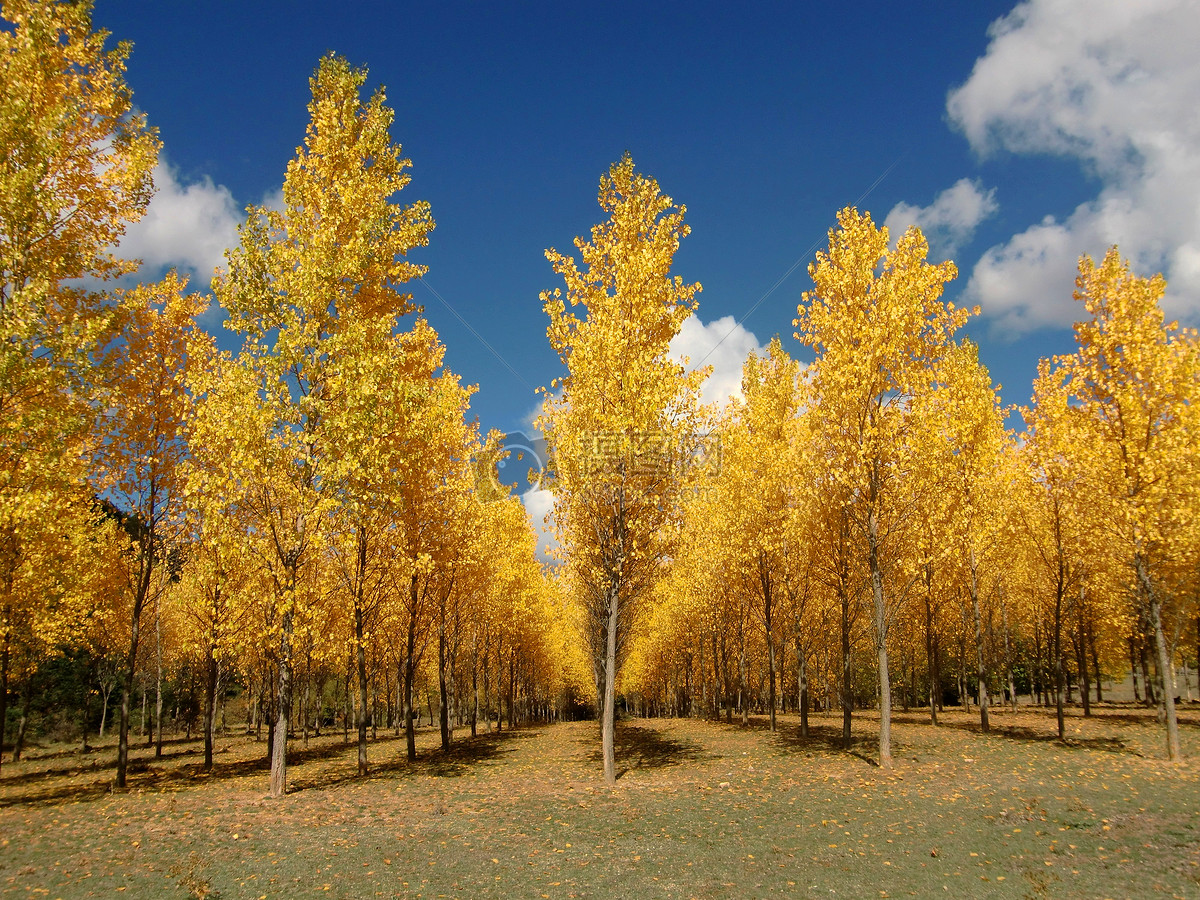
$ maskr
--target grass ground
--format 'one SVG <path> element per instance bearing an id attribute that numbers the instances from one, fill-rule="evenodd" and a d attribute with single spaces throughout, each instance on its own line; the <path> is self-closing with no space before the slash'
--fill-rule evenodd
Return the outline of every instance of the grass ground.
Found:
<path id="1" fill-rule="evenodd" d="M 372 776 L 356 779 L 354 750 L 337 733 L 294 752 L 290 794 L 279 802 L 266 798 L 265 745 L 241 736 L 221 741 L 214 773 L 200 775 L 198 742 L 173 741 L 160 761 L 137 752 L 127 793 L 111 792 L 113 752 L 38 751 L 0 773 L 0 894 L 54 897 L 639 897 L 1089 897 L 1200 897 L 1200 714 L 1184 713 L 1184 763 L 1167 764 L 1153 713 L 1109 706 L 1090 719 L 1070 717 L 1066 745 L 1053 740 L 1053 717 L 1040 710 L 995 711 L 993 734 L 980 735 L 975 717 L 949 711 L 936 729 L 918 712 L 897 715 L 893 729 L 896 764 L 890 772 L 873 765 L 878 720 L 856 715 L 853 752 L 837 749 L 841 719 L 815 717 L 812 736 L 800 739 L 796 720 L 784 716 L 775 736 L 757 719 L 751 729 L 695 720 L 632 720 L 618 727 L 618 785 L 602 785 L 595 723 L 571 723 L 461 740 L 448 756 L 434 749 L 435 734 L 424 732 L 417 763 L 403 761 L 403 742 L 390 738 L 371 745 Z"/>

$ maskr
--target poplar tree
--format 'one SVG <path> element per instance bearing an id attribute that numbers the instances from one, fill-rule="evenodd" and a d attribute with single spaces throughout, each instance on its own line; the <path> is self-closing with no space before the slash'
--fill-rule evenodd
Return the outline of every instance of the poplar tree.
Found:
<path id="1" fill-rule="evenodd" d="M 879 747 L 881 768 L 891 766 L 890 727 L 891 703 L 888 657 L 888 630 L 898 592 L 891 582 L 900 557 L 901 526 L 909 458 L 920 451 L 911 433 L 910 409 L 932 388 L 934 367 L 947 351 L 954 331 L 964 323 L 969 312 L 940 300 L 944 284 L 957 275 L 953 262 L 927 263 L 928 244 L 919 229 L 911 226 L 890 250 L 887 228 L 876 228 L 869 215 L 847 207 L 838 214 L 838 229 L 829 231 L 829 251 L 819 253 L 808 271 L 816 287 L 805 293 L 798 310 L 796 337 L 817 351 L 811 377 L 815 402 L 810 414 L 815 440 L 821 443 L 830 478 L 846 489 L 848 516 L 866 547 L 880 688 L 881 720 Z"/>
<path id="2" fill-rule="evenodd" d="M 111 306 L 104 294 L 84 287 L 79 278 L 107 279 L 132 271 L 137 264 L 115 258 L 111 250 L 128 224 L 141 218 L 149 201 L 159 141 L 142 114 L 135 112 L 124 75 L 130 44 L 106 50 L 107 32 L 92 30 L 91 3 L 8 0 L 0 4 L 0 723 L 6 719 L 8 664 L 18 640 L 18 623 L 29 621 L 33 611 L 22 608 L 36 595 L 17 589 L 33 561 L 54 553 L 62 535 L 42 525 L 79 499 L 91 433 L 92 354 L 109 324 Z"/>
<path id="3" fill-rule="evenodd" d="M 1168 757 L 1174 761 L 1182 756 L 1174 699 L 1172 654 L 1164 630 L 1164 617 L 1178 601 L 1170 589 L 1170 573 L 1184 562 L 1194 542 L 1197 498 L 1197 426 L 1200 420 L 1200 350 L 1194 331 L 1180 329 L 1178 323 L 1167 321 L 1160 304 L 1167 285 L 1160 274 L 1147 279 L 1133 274 L 1114 246 L 1099 265 L 1085 255 L 1080 261 L 1074 298 L 1083 303 L 1090 316 L 1075 325 L 1077 353 L 1059 359 L 1067 390 L 1083 411 L 1080 424 L 1085 439 L 1078 444 L 1088 495 L 1104 513 L 1095 522 L 1109 537 L 1135 587 L 1134 596 L 1152 632 L 1162 691 Z"/>
<path id="4" fill-rule="evenodd" d="M 598 198 L 608 220 L 592 228 L 591 239 L 575 238 L 581 262 L 551 249 L 545 254 L 566 286 L 540 296 L 551 322 L 547 336 L 568 372 L 558 383 L 561 396 L 547 394 L 539 424 L 545 431 L 553 472 L 555 523 L 575 583 L 582 593 L 601 709 L 604 779 L 615 783 L 614 727 L 616 681 L 639 604 L 648 597 L 660 574 L 666 534 L 678 518 L 678 494 L 688 442 L 696 431 L 697 399 L 704 372 L 689 373 L 668 354 L 669 343 L 696 308 L 699 287 L 670 274 L 673 256 L 689 228 L 683 222 L 685 210 L 661 192 L 655 180 L 636 172 L 628 154 L 601 179 Z M 581 306 L 587 313 L 582 319 L 573 311 Z"/>
<path id="5" fill-rule="evenodd" d="M 344 360 L 346 335 L 368 320 L 392 322 L 413 309 L 411 297 L 398 291 L 396 286 L 426 271 L 404 258 L 412 248 L 425 245 L 433 223 L 426 202 L 402 207 L 391 200 L 410 180 L 406 170 L 411 165 L 388 135 L 394 117 L 380 89 L 364 102 L 360 96 L 367 74 L 335 55 L 324 57 L 310 80 L 312 96 L 304 144 L 289 164 L 283 186 L 281 211 L 253 206 L 240 230 L 240 246 L 228 254 L 228 270 L 213 281 L 217 296 L 230 313 L 229 327 L 247 335 L 242 364 L 254 372 L 265 433 L 255 437 L 259 450 L 243 457 L 256 471 L 253 513 L 263 567 L 272 582 L 278 615 L 275 627 L 278 680 L 275 737 L 272 747 L 271 795 L 278 798 L 286 791 L 286 742 L 291 703 L 293 635 L 306 569 L 315 564 L 326 519 L 335 502 L 329 479 L 334 461 L 343 448 L 331 444 L 326 421 L 332 397 L 329 382 Z"/>
<path id="6" fill-rule="evenodd" d="M 183 485 L 180 469 L 188 450 L 187 429 L 191 413 L 191 397 L 187 389 L 190 338 L 197 327 L 195 318 L 207 306 L 207 299 L 183 293 L 187 284 L 172 273 L 160 282 L 121 294 L 118 312 L 119 329 L 103 354 L 105 414 L 96 456 L 98 488 L 113 501 L 124 519 L 129 543 L 121 558 L 122 584 L 128 599 L 127 650 L 121 676 L 121 703 L 116 784 L 126 787 L 130 706 L 141 633 L 141 618 L 148 602 L 157 602 L 169 580 L 168 557 L 176 549 Z"/>
<path id="7" fill-rule="evenodd" d="M 725 494 L 718 517 L 704 526 L 722 531 L 731 570 L 737 573 L 741 594 L 753 603 L 753 615 L 763 629 L 768 675 L 768 707 L 771 732 L 776 730 L 777 681 L 780 638 L 796 598 L 799 567 L 804 565 L 795 532 L 795 512 L 798 506 L 797 461 L 792 451 L 800 397 L 797 388 L 799 365 L 788 356 L 777 338 L 772 341 L 764 358 L 752 353 L 743 366 L 742 389 L 745 401 L 734 403 L 720 433 L 722 462 L 719 483 Z"/>
<path id="8" fill-rule="evenodd" d="M 1001 502 L 1013 485 L 1005 483 L 1004 452 L 1008 438 L 1003 425 L 1004 409 L 986 368 L 979 363 L 977 346 L 967 341 L 947 353 L 937 374 L 939 383 L 929 405 L 933 429 L 930 450 L 922 473 L 938 494 L 944 493 L 949 507 L 942 538 L 957 558 L 970 602 L 975 646 L 978 701 L 982 732 L 989 732 L 989 676 L 983 610 L 989 592 L 983 588 L 986 577 L 998 582 L 1007 548 L 1002 547 L 1005 511 Z"/>

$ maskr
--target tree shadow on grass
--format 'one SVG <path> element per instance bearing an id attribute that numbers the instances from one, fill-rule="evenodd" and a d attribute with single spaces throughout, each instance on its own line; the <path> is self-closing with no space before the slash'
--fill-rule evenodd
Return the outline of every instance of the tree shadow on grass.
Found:
<path id="1" fill-rule="evenodd" d="M 98 758 L 92 760 L 88 763 L 81 760 L 73 765 L 37 770 L 32 770 L 18 774 L 3 774 L 0 778 L 0 785 L 6 787 L 40 782 L 50 778 L 57 778 L 78 776 L 91 771 L 95 771 L 111 768 L 111 764 L 107 762 L 102 763 Z M 0 806 L 4 801 L 0 799 Z"/>
<path id="2" fill-rule="evenodd" d="M 100 800 L 111 792 L 112 778 L 106 771 L 101 777 L 85 783 L 74 782 L 41 790 L 34 788 L 22 793 L 10 794 L 0 798 L 0 809 L 18 806 L 53 806 L 68 802 L 80 802 Z"/>
<path id="3" fill-rule="evenodd" d="M 1002 721 L 992 723 L 986 735 L 1010 739 L 1015 741 L 1034 743 L 1055 743 L 1066 747 L 1142 756 L 1142 752 L 1129 747 L 1125 739 L 1111 736 L 1070 736 L 1061 741 L 1053 724 L 1045 730 L 1023 725 L 1008 724 Z M 949 729 L 985 736 L 979 721 L 964 721 L 946 720 L 933 727 L 927 717 L 901 716 L 893 716 L 893 723 L 922 725 L 930 728 Z M 1070 717 L 1073 721 L 1078 717 Z"/>
<path id="4" fill-rule="evenodd" d="M 404 738 L 389 738 L 396 745 L 394 751 L 383 758 L 374 750 L 384 741 L 372 742 L 368 749 L 368 779 L 389 780 L 422 777 L 447 778 L 461 777 L 480 766 L 490 764 L 517 750 L 522 742 L 537 737 L 541 732 L 534 730 L 510 730 L 498 733 L 480 734 L 475 737 L 460 737 L 453 741 L 448 751 L 437 748 L 418 751 L 416 760 L 407 760 Z M 352 743 L 341 748 L 346 757 L 345 763 L 335 771 L 299 774 L 289 785 L 288 793 L 321 788 L 360 780 L 357 771 L 357 745 Z"/>
<path id="5" fill-rule="evenodd" d="M 131 757 L 128 764 L 126 794 L 140 791 L 173 792 L 206 782 L 230 780 L 268 771 L 267 744 L 263 741 L 260 754 L 225 762 L 218 751 L 211 771 L 203 772 L 202 762 L 187 759 L 196 755 L 192 750 L 164 754 L 160 759 L 150 756 Z M 0 808 L 16 806 L 51 806 L 63 803 L 99 800 L 115 792 L 115 759 L 102 763 L 96 759 L 90 766 L 27 772 L 0 782 L 4 789 L 19 784 L 27 790 L 0 796 Z M 345 744 L 330 744 L 319 748 L 295 749 L 289 746 L 289 767 L 303 762 L 336 756 L 348 752 Z M 63 783 L 62 778 L 73 779 Z"/>
<path id="6" fill-rule="evenodd" d="M 78 746 L 49 750 L 35 744 L 23 753 L 21 763 L 39 765 L 51 761 L 61 761 L 65 764 L 43 768 L 31 768 L 18 774 L 11 774 L 10 767 L 15 763 L 6 763 L 0 775 L 0 787 L 9 787 L 21 784 L 38 783 L 50 778 L 77 777 L 98 770 L 115 769 L 117 749 L 115 744 L 92 745 L 85 749 Z M 153 743 L 147 744 L 144 738 L 131 734 L 129 772 L 146 770 L 148 766 L 165 763 L 201 752 L 197 747 L 200 738 L 179 736 L 163 739 L 163 756 L 152 759 L 146 756 L 154 747 Z"/>
<path id="7" fill-rule="evenodd" d="M 371 741 L 368 746 L 369 778 L 458 777 L 515 749 L 519 741 L 535 737 L 539 731 L 510 731 L 457 739 L 447 753 L 439 749 L 421 749 L 415 762 L 407 760 L 404 736 L 387 735 Z M 209 772 L 203 771 L 202 762 L 181 761 L 193 751 L 166 755 L 161 758 L 134 758 L 129 761 L 127 791 L 177 792 L 205 783 L 268 775 L 270 768 L 266 741 L 258 755 L 225 761 L 219 751 Z M 113 792 L 115 768 L 95 762 L 91 766 L 26 773 L 0 781 L 0 787 L 22 786 L 25 790 L 0 796 L 0 809 L 17 806 L 52 806 L 68 802 L 88 802 L 102 799 Z M 289 793 L 329 787 L 357 780 L 357 743 L 336 742 L 308 748 L 295 746 L 292 739 L 288 747 Z M 62 784 L 60 779 L 74 776 L 74 780 Z M 304 771 L 316 765 L 318 771 Z"/>
<path id="8" fill-rule="evenodd" d="M 618 722 L 615 727 L 614 748 L 618 769 L 616 777 L 621 778 L 630 771 L 656 769 L 678 765 L 691 761 L 698 761 L 713 757 L 698 744 L 666 736 L 656 728 L 636 725 L 626 722 Z M 592 747 L 588 754 L 590 762 L 603 764 L 603 755 L 596 735 L 593 739 L 580 738 L 577 743 Z"/>
<path id="9" fill-rule="evenodd" d="M 1125 726 L 1141 726 L 1164 727 L 1159 721 L 1157 707 L 1140 705 L 1129 707 L 1113 707 L 1097 704 L 1093 706 L 1094 714 L 1091 718 L 1099 721 L 1116 723 Z M 1177 701 L 1176 714 L 1179 725 L 1195 727 L 1200 726 L 1200 711 L 1195 707 L 1200 701 L 1182 702 Z M 1083 718 L 1080 712 L 1077 717 Z"/>
<path id="10" fill-rule="evenodd" d="M 878 761 L 875 757 L 878 747 L 878 734 L 857 734 L 852 731 L 849 749 L 844 746 L 842 726 L 840 722 L 836 725 L 810 724 L 807 736 L 802 736 L 799 726 L 779 726 L 772 740 L 773 744 L 782 751 L 792 753 L 846 754 L 855 757 L 872 766 L 878 766 Z M 892 737 L 893 755 L 901 755 L 903 749 Z"/>

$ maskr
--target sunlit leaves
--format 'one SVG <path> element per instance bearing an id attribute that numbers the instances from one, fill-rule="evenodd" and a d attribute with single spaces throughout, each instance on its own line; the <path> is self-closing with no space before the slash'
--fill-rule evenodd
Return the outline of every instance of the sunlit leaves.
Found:
<path id="1" fill-rule="evenodd" d="M 128 45 L 105 51 L 106 33 L 91 30 L 91 4 L 8 0 L 0 10 L 0 525 L 0 584 L 21 585 L 30 561 L 54 559 L 81 575 L 62 553 L 72 544 L 86 545 L 92 505 L 83 489 L 84 461 L 90 449 L 90 411 L 93 352 L 108 323 L 107 299 L 71 280 L 87 277 L 107 278 L 134 268 L 113 258 L 110 248 L 129 222 L 139 219 L 149 200 L 159 140 L 133 108 L 124 77 Z M 6 618 L 28 620 L 36 610 L 17 608 L 38 595 L 15 589 L 5 591 Z M 69 523 L 84 529 L 79 535 L 63 534 Z M 66 574 L 56 564 L 43 571 Z M 57 519 L 63 528 L 45 527 Z"/>
<path id="2" fill-rule="evenodd" d="M 1162 621 L 1178 613 L 1185 594 L 1179 589 L 1181 581 L 1194 575 L 1197 513 L 1197 411 L 1200 399 L 1200 350 L 1195 333 L 1166 322 L 1160 304 L 1166 286 L 1161 276 L 1143 278 L 1133 275 L 1113 247 L 1099 266 L 1086 255 L 1080 261 L 1075 295 L 1090 316 L 1076 326 L 1077 352 L 1042 367 L 1038 378 L 1055 402 L 1051 410 L 1059 434 L 1073 436 L 1072 453 L 1054 464 L 1071 470 L 1077 493 L 1084 499 L 1081 518 L 1106 539 L 1106 552 L 1115 560 L 1154 639 L 1163 688 L 1169 755 L 1175 759 L 1180 753 L 1172 690 L 1164 682 L 1173 665 Z"/>
<path id="3" fill-rule="evenodd" d="M 571 574 L 569 582 L 587 608 L 587 632 L 596 666 L 596 686 L 606 688 L 604 747 L 606 777 L 613 780 L 612 743 L 613 695 L 616 673 L 638 600 L 646 597 L 659 577 L 659 566 L 677 509 L 685 462 L 696 433 L 698 392 L 705 370 L 688 374 L 669 354 L 669 343 L 695 308 L 700 286 L 669 275 L 673 256 L 689 227 L 683 224 L 684 206 L 676 207 L 654 180 L 636 172 L 628 154 L 601 179 L 598 200 L 608 219 L 592 229 L 591 240 L 575 239 L 581 262 L 552 250 L 546 254 L 567 287 L 540 295 L 549 319 L 548 338 L 567 369 L 558 399 L 548 393 L 538 425 L 545 430 L 552 463 L 556 526 Z M 575 313 L 577 306 L 586 309 L 585 319 Z"/>

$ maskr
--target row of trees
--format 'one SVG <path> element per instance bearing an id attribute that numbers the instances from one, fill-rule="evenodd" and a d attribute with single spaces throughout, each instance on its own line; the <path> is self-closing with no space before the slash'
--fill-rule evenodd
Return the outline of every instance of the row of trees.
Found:
<path id="1" fill-rule="evenodd" d="M 436 682 L 444 747 L 456 721 L 550 710 L 592 673 L 606 778 L 615 779 L 613 726 L 619 682 L 630 696 L 674 711 L 693 708 L 696 695 L 728 710 L 761 695 L 773 721 L 792 671 L 803 722 L 814 690 L 842 707 L 847 742 L 852 706 L 874 696 L 881 707 L 880 762 L 889 765 L 891 700 L 926 695 L 934 719 L 954 657 L 961 695 L 976 694 L 984 730 L 993 693 L 1032 680 L 1061 706 L 1072 667 L 1084 690 L 1125 656 L 1154 663 L 1171 757 L 1179 755 L 1173 667 L 1197 599 L 1197 336 L 1162 318 L 1163 280 L 1134 277 L 1113 249 L 1100 264 L 1082 260 L 1077 295 L 1086 308 L 1075 353 L 1043 363 L 1021 436 L 1005 431 L 1006 411 L 973 345 L 955 336 L 972 313 L 942 300 L 954 264 L 931 264 L 919 229 L 892 238 L 856 209 L 842 210 L 793 324 L 816 360 L 803 368 L 776 342 L 744 366 L 743 399 L 722 410 L 699 402 L 705 376 L 668 352 L 701 289 L 670 273 L 686 214 L 625 156 L 601 179 L 599 201 L 608 219 L 575 243 L 579 258 L 547 252 L 566 288 L 541 295 L 565 375 L 546 392 L 543 415 L 563 567 L 549 575 L 539 564 L 525 511 L 494 478 L 502 440 L 467 419 L 471 389 L 443 366 L 443 346 L 402 286 L 425 270 L 407 258 L 434 229 L 428 204 L 393 202 L 409 179 L 382 90 L 363 100 L 366 73 L 331 55 L 314 72 L 306 138 L 286 171 L 280 208 L 252 207 L 206 298 L 175 275 L 127 289 L 110 285 L 137 270 L 111 248 L 148 206 L 159 143 L 123 83 L 127 45 L 106 52 L 85 4 L 4 2 L 0 224 L 0 723 L 13 682 L 27 696 L 37 670 L 82 649 L 106 661 L 103 685 L 120 693 L 117 783 L 124 786 L 138 672 L 155 671 L 157 722 L 162 723 L 162 672 L 202 672 L 207 765 L 222 684 L 239 680 L 268 724 L 273 795 L 285 792 L 288 726 L 307 727 L 330 679 L 341 677 L 358 728 L 359 772 L 367 771 L 367 736 L 381 693 L 415 754 L 412 708 L 421 678 Z M 221 313 L 244 342 L 238 354 L 220 352 L 198 321 Z"/>
<path id="2" fill-rule="evenodd" d="M 556 706 L 576 671 L 560 587 L 537 561 L 535 536 L 521 504 L 495 481 L 501 434 L 482 435 L 467 414 L 471 389 L 443 366 L 444 347 L 401 285 L 424 272 L 407 254 L 425 244 L 434 225 L 427 203 L 397 204 L 410 164 L 388 135 L 393 118 L 381 90 L 363 100 L 364 73 L 331 54 L 312 76 L 308 131 L 284 178 L 281 209 L 252 207 L 211 289 L 244 347 L 236 354 L 221 352 L 199 323 L 211 302 L 173 273 L 153 284 L 105 289 L 104 281 L 137 270 L 110 249 L 148 205 L 159 141 L 143 117 L 134 113 L 123 77 L 127 45 L 105 52 L 103 34 L 91 33 L 89 3 L 5 2 L 0 176 L 0 430 L 0 723 L 5 721 L 10 677 L 28 682 L 49 658 L 79 646 L 110 659 L 120 646 L 117 785 L 126 784 L 131 706 L 151 624 L 158 674 L 188 658 L 204 672 L 205 765 L 210 767 L 219 683 L 235 674 L 269 698 L 271 793 L 286 789 L 287 735 L 296 711 L 294 678 L 303 671 L 306 687 L 351 668 L 361 773 L 367 771 L 367 734 L 381 676 L 395 686 L 394 721 L 403 721 L 412 758 L 414 692 L 425 667 L 437 680 L 443 746 L 449 746 L 453 717 L 474 722 L 506 694 L 510 722 L 518 705 L 544 712 Z"/>
<path id="3" fill-rule="evenodd" d="M 1076 297 L 1084 307 L 1075 353 L 1042 362 L 1021 435 L 1006 430 L 1006 410 L 973 344 L 954 336 L 973 313 L 941 299 L 955 264 L 928 262 L 926 240 L 915 226 L 895 241 L 866 214 L 847 208 L 809 271 L 815 285 L 798 306 L 795 337 L 816 354 L 804 368 L 776 341 L 745 363 L 741 399 L 722 409 L 699 406 L 699 378 L 669 356 L 669 342 L 695 307 L 698 288 L 670 275 L 671 256 L 687 231 L 678 208 L 624 158 L 601 182 L 600 201 L 610 219 L 576 244 L 584 264 L 551 252 L 571 305 L 587 307 L 584 319 L 568 311 L 559 291 L 543 295 L 551 340 L 568 370 L 560 394 L 547 397 L 543 420 L 554 463 L 555 508 L 569 587 L 584 612 L 604 726 L 605 772 L 613 778 L 611 736 L 616 675 L 634 703 L 672 712 L 740 707 L 762 700 L 774 727 L 782 674 L 789 670 L 804 732 L 814 683 L 843 710 L 843 737 L 849 747 L 852 708 L 865 700 L 880 707 L 879 760 L 891 765 L 890 719 L 894 695 L 914 703 L 918 684 L 935 723 L 953 658 L 957 663 L 959 697 L 976 696 L 983 731 L 997 688 L 1015 702 L 1017 682 L 1054 700 L 1060 737 L 1071 655 L 1083 700 L 1128 658 L 1141 662 L 1146 694 L 1161 703 L 1169 757 L 1179 758 L 1175 663 L 1190 647 L 1200 594 L 1200 344 L 1195 333 L 1163 319 L 1163 279 L 1136 277 L 1113 248 L 1100 264 L 1081 259 Z M 1153 661 L 1158 687 L 1148 680 L 1147 648 Z"/>

